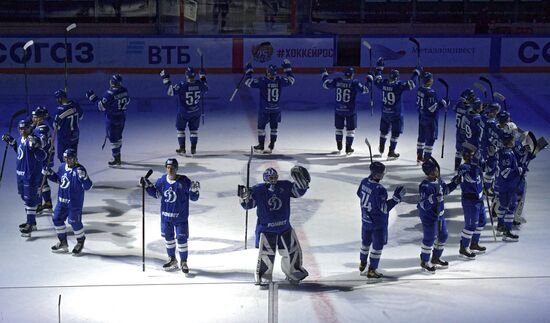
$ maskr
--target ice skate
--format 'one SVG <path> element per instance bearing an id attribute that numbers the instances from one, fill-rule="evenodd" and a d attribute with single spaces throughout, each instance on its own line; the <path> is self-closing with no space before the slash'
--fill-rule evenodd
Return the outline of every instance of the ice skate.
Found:
<path id="1" fill-rule="evenodd" d="M 466 248 L 461 245 L 459 252 L 459 257 L 466 260 L 475 260 L 475 256 L 477 256 L 468 248 Z"/>
<path id="2" fill-rule="evenodd" d="M 185 156 L 186 152 L 185 146 L 180 146 L 180 148 L 178 149 L 176 149 L 176 153 L 181 156 Z"/>
<path id="3" fill-rule="evenodd" d="M 255 153 L 261 153 L 259 154 L 263 153 L 264 149 L 264 145 L 261 145 L 259 144 L 253 147 Z"/>
<path id="4" fill-rule="evenodd" d="M 395 152 L 396 151 L 389 151 L 388 154 L 387 160 L 389 161 L 398 159 L 400 156 L 400 154 Z"/>
<path id="5" fill-rule="evenodd" d="M 366 276 L 370 281 L 370 279 L 375 280 L 381 279 L 384 275 L 376 271 L 376 270 L 377 269 L 369 268 Z"/>
<path id="6" fill-rule="evenodd" d="M 514 234 L 509 230 L 505 230 L 502 237 L 502 241 L 511 242 L 515 242 L 519 241 L 519 236 Z"/>
<path id="7" fill-rule="evenodd" d="M 340 154 L 343 148 L 343 146 L 342 141 L 337 141 L 337 153 Z"/>
<path id="8" fill-rule="evenodd" d="M 346 146 L 346 155 L 349 156 L 353 154 L 354 153 L 354 149 L 350 146 Z"/>
<path id="9" fill-rule="evenodd" d="M 36 231 L 37 229 L 36 225 L 33 225 L 26 223 L 24 227 L 22 228 L 20 228 L 21 236 L 24 237 L 31 237 L 31 233 L 32 231 Z"/>
<path id="10" fill-rule="evenodd" d="M 112 160 L 108 162 L 109 167 L 117 167 L 121 166 L 121 155 L 119 154 L 120 155 L 113 156 L 113 158 Z"/>
<path id="11" fill-rule="evenodd" d="M 417 154 L 417 161 L 416 159 L 417 165 L 421 165 L 422 164 L 424 160 L 423 158 L 423 154 Z"/>
<path id="12" fill-rule="evenodd" d="M 435 266 L 428 262 L 421 261 L 420 265 L 423 271 L 423 272 L 431 274 L 435 274 L 436 268 Z"/>
<path id="13" fill-rule="evenodd" d="M 49 201 L 47 201 L 42 204 L 37 206 L 37 208 L 36 213 L 39 214 L 48 213 L 52 213 L 53 207 L 51 200 Z"/>
<path id="14" fill-rule="evenodd" d="M 473 252 L 478 253 L 478 254 L 485 253 L 486 249 L 487 248 L 478 244 L 480 243 L 475 242 L 471 242 L 470 246 L 470 250 Z"/>
<path id="15" fill-rule="evenodd" d="M 383 145 L 379 145 L 378 150 L 379 150 L 379 154 L 382 155 L 383 155 L 385 149 L 385 145 L 381 144 Z"/>
<path id="16" fill-rule="evenodd" d="M 367 263 L 368 262 L 361 262 L 359 266 L 359 270 L 361 273 L 366 269 Z"/>
<path id="17" fill-rule="evenodd" d="M 439 257 L 432 256 L 431 260 L 431 264 L 438 269 L 447 269 L 449 265 L 449 264 L 447 261 L 443 260 Z"/>
<path id="18" fill-rule="evenodd" d="M 177 260 L 175 256 L 171 256 L 168 261 L 163 265 L 163 269 L 166 271 L 170 271 L 175 269 L 178 267 Z"/>
<path id="19" fill-rule="evenodd" d="M 506 230 L 505 225 L 503 224 L 498 224 L 496 230 L 496 235 L 498 236 L 502 236 L 503 234 Z"/>
<path id="20" fill-rule="evenodd" d="M 196 145 L 192 145 L 191 148 L 191 156 L 193 157 L 196 153 Z"/>
<path id="21" fill-rule="evenodd" d="M 52 252 L 57 253 L 68 253 L 68 244 L 66 239 L 56 242 L 58 243 L 57 244 L 51 247 Z"/>
<path id="22" fill-rule="evenodd" d="M 77 239 L 77 244 L 75 246 L 72 251 L 73 256 L 76 256 L 81 254 L 84 244 L 84 240 L 78 241 Z"/>
<path id="23" fill-rule="evenodd" d="M 188 274 L 189 273 L 189 269 L 187 263 L 187 262 L 182 260 L 180 263 L 180 265 L 181 269 L 184 274 Z"/>

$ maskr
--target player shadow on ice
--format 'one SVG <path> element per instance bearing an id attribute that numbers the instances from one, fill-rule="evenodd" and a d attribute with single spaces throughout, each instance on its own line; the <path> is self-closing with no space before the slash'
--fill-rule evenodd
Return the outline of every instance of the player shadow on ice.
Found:
<path id="1" fill-rule="evenodd" d="M 302 281 L 297 285 L 291 283 L 287 281 L 281 281 L 277 282 L 278 288 L 281 290 L 306 293 L 315 293 L 332 292 L 336 291 L 341 292 L 349 292 L 353 291 L 356 286 L 352 284 L 346 284 L 338 282 L 322 283 L 320 282 L 310 281 L 306 280 Z M 301 296 L 295 295 L 289 294 L 284 296 L 287 297 L 286 301 L 300 300 Z"/>
<path id="2" fill-rule="evenodd" d="M 88 207 L 84 207 L 83 211 L 83 215 L 88 215 L 100 213 L 107 213 L 106 217 L 108 218 L 121 217 L 129 211 L 141 207 L 141 204 L 131 204 L 123 203 L 118 200 L 112 199 L 103 199 L 104 205 L 100 206 Z"/>

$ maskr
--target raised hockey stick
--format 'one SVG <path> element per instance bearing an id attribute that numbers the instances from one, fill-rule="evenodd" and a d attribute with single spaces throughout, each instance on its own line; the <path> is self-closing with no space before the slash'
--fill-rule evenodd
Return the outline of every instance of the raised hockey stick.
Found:
<path id="1" fill-rule="evenodd" d="M 24 53 L 23 59 L 24 63 L 24 81 L 25 85 L 26 105 L 26 111 L 27 115 L 30 115 L 30 101 L 28 89 L 28 80 L 27 63 L 28 59 L 27 58 L 27 52 L 28 48 L 34 45 L 34 41 L 32 40 L 28 40 L 23 47 Z"/>
<path id="2" fill-rule="evenodd" d="M 417 66 L 420 66 L 420 44 L 418 40 L 414 37 L 409 37 L 409 41 L 413 42 L 415 44 L 417 53 Z"/>
<path id="3" fill-rule="evenodd" d="M 371 146 L 370 142 L 369 142 L 367 137 L 365 137 L 365 142 L 368 147 L 370 160 L 371 164 L 373 163 L 373 158 L 372 153 Z"/>
<path id="4" fill-rule="evenodd" d="M 487 99 L 487 91 L 485 87 L 481 84 L 478 82 L 474 82 L 474 87 L 476 88 L 484 94 L 484 98 Z"/>
<path id="5" fill-rule="evenodd" d="M 12 115 L 9 122 L 8 130 L 8 134 L 11 134 L 12 129 L 14 120 L 19 116 L 25 114 L 27 110 L 28 109 L 21 109 L 12 114 Z M 6 145 L 3 156 L 2 164 L 0 172 L 0 182 L 2 181 L 3 175 L 7 152 L 9 146 L 6 142 Z"/>
<path id="6" fill-rule="evenodd" d="M 445 107 L 444 115 L 443 134 L 442 141 L 442 145 L 441 158 L 445 157 L 444 156 L 444 149 L 445 139 L 446 129 L 447 111 L 447 107 Z M 447 106 L 449 105 L 448 90 L 448 84 L 444 79 L 440 78 L 438 78 L 438 80 L 445 88 L 445 101 L 447 102 Z"/>
<path id="7" fill-rule="evenodd" d="M 508 108 L 507 106 L 506 97 L 500 93 L 498 92 L 493 92 L 493 98 L 495 98 L 500 101 L 503 105 L 505 111 L 506 109 L 506 112 Z"/>
<path id="8" fill-rule="evenodd" d="M 493 103 L 495 99 L 494 94 L 492 82 L 487 78 L 483 76 L 482 76 L 478 78 L 480 79 L 478 80 L 485 82 L 489 87 L 492 98 Z"/>
<path id="9" fill-rule="evenodd" d="M 261 42 L 253 51 L 252 56 L 249 60 L 246 65 L 250 64 L 258 53 L 263 47 L 271 46 L 271 42 Z M 239 82 L 233 92 L 231 96 L 229 101 L 232 102 L 241 85 L 245 78 L 246 74 L 244 72 Z"/>
<path id="10" fill-rule="evenodd" d="M 201 72 L 204 68 L 204 62 L 202 50 L 199 48 L 196 49 L 198 56 L 199 54 L 200 60 L 200 66 Z M 205 97 L 203 96 L 201 99 L 201 115 L 202 125 L 204 125 L 205 112 L 204 107 L 204 101 Z"/>
<path id="11" fill-rule="evenodd" d="M 246 183 L 246 187 L 249 191 L 250 187 L 250 170 L 253 153 L 253 146 L 251 146 L 250 151 L 250 152 L 247 164 L 247 172 Z M 247 248 L 247 242 L 248 222 L 248 209 L 246 209 L 245 212 L 245 235 L 244 239 L 245 247 L 245 251 Z"/>
<path id="12" fill-rule="evenodd" d="M 153 171 L 154 170 L 150 169 L 148 171 L 141 182 L 142 190 L 142 270 L 144 273 L 145 269 L 145 180 L 149 178 L 153 172 Z"/>
<path id="13" fill-rule="evenodd" d="M 68 92 L 68 33 L 72 30 L 76 28 L 76 23 L 73 23 L 66 27 L 64 35 L 64 39 L 65 57 L 64 61 L 65 77 L 65 84 L 64 89 L 67 94 Z"/>
<path id="14" fill-rule="evenodd" d="M 372 47 L 366 40 L 362 42 L 363 46 L 365 46 L 369 51 L 369 73 L 373 72 L 372 71 Z M 371 117 L 373 114 L 373 104 L 374 106 L 373 100 L 373 96 L 372 85 L 371 83 L 370 94 L 370 99 Z M 372 156 L 371 158 L 371 163 L 372 161 Z"/>

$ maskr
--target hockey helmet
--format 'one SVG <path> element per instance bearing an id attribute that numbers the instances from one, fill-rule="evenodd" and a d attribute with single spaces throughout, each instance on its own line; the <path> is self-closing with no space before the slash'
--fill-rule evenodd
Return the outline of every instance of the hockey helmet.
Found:
<path id="1" fill-rule="evenodd" d="M 275 77 L 277 74 L 277 66 L 270 64 L 266 70 L 266 75 L 271 78 Z"/>
<path id="2" fill-rule="evenodd" d="M 266 184 L 270 184 L 273 185 L 277 183 L 278 179 L 278 175 L 277 171 L 273 168 L 270 167 L 265 170 L 263 174 L 263 179 Z"/>
<path id="3" fill-rule="evenodd" d="M 438 166 L 434 161 L 432 158 L 425 160 L 422 165 L 422 171 L 428 176 L 436 174 L 435 172 L 439 171 L 438 170 Z"/>
<path id="4" fill-rule="evenodd" d="M 462 156 L 466 159 L 470 160 L 475 154 L 477 150 L 477 149 L 473 144 L 466 142 L 465 141 L 462 145 Z"/>
<path id="5" fill-rule="evenodd" d="M 177 170 L 179 166 L 178 163 L 177 159 L 173 158 L 168 158 L 170 159 L 167 159 L 165 163 L 165 167 L 172 166 L 176 168 L 176 170 Z"/>
<path id="6" fill-rule="evenodd" d="M 21 129 L 26 129 L 31 127 L 31 121 L 27 119 L 21 119 L 18 123 L 18 128 Z"/>
<path id="7" fill-rule="evenodd" d="M 472 110 L 478 113 L 482 110 L 483 106 L 483 104 L 481 100 L 477 98 L 476 97 L 472 103 Z"/>
<path id="8" fill-rule="evenodd" d="M 63 153 L 63 157 L 66 158 L 77 158 L 77 152 L 76 150 L 72 148 L 67 148 Z"/>
<path id="9" fill-rule="evenodd" d="M 191 79 L 195 78 L 196 74 L 193 68 L 191 67 L 187 67 L 185 71 L 185 76 L 190 79 Z"/>
<path id="10" fill-rule="evenodd" d="M 506 111 L 500 111 L 497 115 L 497 120 L 499 124 L 504 124 L 509 122 L 510 120 L 510 114 Z"/>
<path id="11" fill-rule="evenodd" d="M 391 81 L 395 81 L 399 79 L 400 74 L 398 70 L 394 69 L 390 71 L 389 77 Z"/>
<path id="12" fill-rule="evenodd" d="M 111 86 L 120 86 L 122 83 L 122 76 L 119 74 L 115 74 L 111 76 L 110 81 Z"/>
<path id="13" fill-rule="evenodd" d="M 43 119 L 48 117 L 48 110 L 44 107 L 38 107 L 33 111 L 32 112 L 32 116 L 35 117 L 39 118 L 43 118 Z"/>
<path id="14" fill-rule="evenodd" d="M 433 83 L 433 74 L 429 72 L 424 72 L 422 76 L 422 83 L 423 85 L 428 87 L 432 85 Z"/>
<path id="15" fill-rule="evenodd" d="M 343 72 L 344 76 L 350 78 L 354 75 L 354 68 L 352 67 L 348 67 L 343 70 Z"/>
<path id="16" fill-rule="evenodd" d="M 500 112 L 501 107 L 499 103 L 491 103 L 487 108 L 487 112 L 489 113 L 496 114 Z"/>
<path id="17" fill-rule="evenodd" d="M 369 168 L 371 172 L 371 176 L 374 178 L 378 179 L 382 179 L 385 173 L 385 168 L 386 168 L 384 164 L 380 162 L 376 161 L 375 161 L 370 164 Z"/>
<path id="18" fill-rule="evenodd" d="M 63 98 L 67 98 L 67 94 L 66 93 L 63 89 L 60 89 L 54 92 L 54 94 L 55 98 L 58 99 Z"/>
<path id="19" fill-rule="evenodd" d="M 475 98 L 475 94 L 473 90 L 471 89 L 467 89 L 463 91 L 460 96 L 466 101 L 468 102 L 472 102 Z"/>
<path id="20" fill-rule="evenodd" d="M 511 133 L 508 133 L 506 132 L 501 135 L 501 139 L 504 146 L 513 146 L 514 140 L 515 140 L 515 136 Z"/>

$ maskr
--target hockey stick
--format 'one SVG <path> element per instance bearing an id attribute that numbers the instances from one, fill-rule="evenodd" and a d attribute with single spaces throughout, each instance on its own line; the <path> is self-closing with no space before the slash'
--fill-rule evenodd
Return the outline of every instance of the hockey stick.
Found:
<path id="1" fill-rule="evenodd" d="M 61 323 L 61 312 L 60 308 L 61 304 L 61 294 L 59 294 L 58 301 L 58 323 Z"/>
<path id="2" fill-rule="evenodd" d="M 480 79 L 479 80 L 484 82 L 488 84 L 492 98 L 493 103 L 495 99 L 494 94 L 492 82 L 487 78 L 483 76 L 482 76 L 478 78 Z"/>
<path id="3" fill-rule="evenodd" d="M 420 45 L 419 41 L 415 38 L 413 37 L 409 37 L 409 41 L 413 42 L 415 44 L 417 53 L 417 66 L 420 66 Z"/>
<path id="4" fill-rule="evenodd" d="M 475 87 L 484 94 L 484 98 L 487 99 L 487 91 L 485 87 L 481 84 L 478 82 L 474 82 L 474 87 Z"/>
<path id="5" fill-rule="evenodd" d="M 447 111 L 447 107 L 445 107 L 444 116 L 443 134 L 442 141 L 442 145 L 441 158 L 445 157 L 444 156 L 444 149 L 445 139 L 446 129 Z M 447 102 L 447 106 L 449 105 L 448 92 L 448 84 L 444 79 L 440 78 L 438 78 L 438 80 L 445 88 L 445 101 Z"/>
<path id="6" fill-rule="evenodd" d="M 505 110 L 506 112 L 508 108 L 507 109 L 506 97 L 500 93 L 498 92 L 493 92 L 493 98 L 495 98 L 501 102 L 502 102 L 503 106 Z"/>
<path id="7" fill-rule="evenodd" d="M 12 129 L 14 120 L 19 116 L 26 113 L 27 109 L 21 109 L 12 114 L 12 115 L 9 122 L 8 130 L 8 134 L 11 134 Z M 9 146 L 6 142 L 6 146 L 4 151 L 1 169 L 0 174 L 0 182 L 2 181 L 3 175 L 7 152 Z"/>
<path id="8" fill-rule="evenodd" d="M 489 214 L 490 221 L 494 239 L 495 243 L 497 241 L 496 236 L 495 228 L 494 226 L 494 222 L 492 214 L 493 214 L 490 201 L 489 199 L 488 192 L 485 188 L 483 176 L 483 173 L 480 174 L 480 175 L 482 187 L 483 187 L 483 194 L 485 195 L 486 199 L 487 207 Z"/>
<path id="9" fill-rule="evenodd" d="M 253 154 L 253 146 L 251 146 L 250 151 L 250 153 L 247 164 L 247 170 L 246 187 L 248 191 L 250 188 L 250 172 L 251 162 Z M 245 212 L 245 235 L 244 239 L 245 245 L 245 251 L 247 248 L 247 242 L 248 222 L 248 209 L 246 209 Z"/>
<path id="10" fill-rule="evenodd" d="M 369 142 L 367 137 L 365 137 L 365 142 L 368 147 L 369 151 L 369 155 L 371 164 L 373 163 L 373 158 L 371 148 L 370 142 Z"/>
<path id="11" fill-rule="evenodd" d="M 372 47 L 366 40 L 361 43 L 369 50 L 369 72 L 372 72 Z M 371 83 L 370 94 L 370 99 L 371 117 L 373 114 L 373 96 L 372 85 Z M 371 158 L 371 163 L 372 161 L 372 156 Z"/>
<path id="12" fill-rule="evenodd" d="M 101 148 L 103 151 L 106 144 L 107 138 L 107 133 L 104 138 L 104 141 L 101 147 Z"/>
<path id="13" fill-rule="evenodd" d="M 249 65 L 253 60 L 260 50 L 264 47 L 271 46 L 271 42 L 261 42 L 253 51 L 252 56 L 249 60 L 246 65 Z M 231 96 L 229 101 L 232 102 L 241 85 L 245 78 L 246 74 L 244 72 L 239 82 L 233 92 Z"/>
<path id="14" fill-rule="evenodd" d="M 205 110 L 204 109 L 204 101 L 205 97 L 203 96 L 201 99 L 201 113 L 202 125 L 204 125 Z M 199 48 L 196 49 L 198 56 L 199 54 L 200 60 L 201 72 L 204 68 L 204 63 L 202 50 Z"/>
<path id="15" fill-rule="evenodd" d="M 30 100 L 28 90 L 28 83 L 27 62 L 27 52 L 28 48 L 34 45 L 34 41 L 32 40 L 28 40 L 23 47 L 24 53 L 23 57 L 24 65 L 24 80 L 25 86 L 26 104 L 26 111 L 27 115 L 30 115 Z"/>
<path id="16" fill-rule="evenodd" d="M 153 172 L 153 170 L 149 169 L 142 182 L 142 270 L 144 273 L 145 269 L 145 180 L 149 178 Z"/>
<path id="17" fill-rule="evenodd" d="M 66 27 L 64 35 L 65 57 L 64 61 L 65 77 L 65 85 L 64 89 L 67 94 L 68 91 L 68 65 L 67 67 L 68 61 L 68 33 L 72 30 L 76 28 L 76 23 L 72 23 L 72 24 Z"/>

